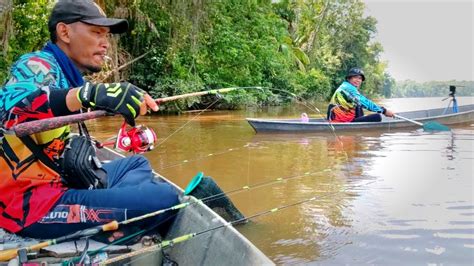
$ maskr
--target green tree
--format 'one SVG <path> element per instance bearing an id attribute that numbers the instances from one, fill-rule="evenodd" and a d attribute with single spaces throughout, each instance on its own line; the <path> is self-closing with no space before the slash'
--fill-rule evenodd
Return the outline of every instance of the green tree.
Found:
<path id="1" fill-rule="evenodd" d="M 105 69 L 110 71 L 119 66 L 127 65 L 108 80 L 129 80 L 157 97 L 174 95 L 201 90 L 235 86 L 262 86 L 276 89 L 263 91 L 249 90 L 225 95 L 225 101 L 219 103 L 221 108 L 239 108 L 246 105 L 278 104 L 288 99 L 288 92 L 310 99 L 328 98 L 342 80 L 350 67 L 357 66 L 364 68 L 367 78 L 363 88 L 366 94 L 389 96 L 392 82 L 386 71 L 386 63 L 380 61 L 379 56 L 383 49 L 380 44 L 371 40 L 376 31 L 376 19 L 364 16 L 364 4 L 359 0 L 280 0 L 217 1 L 205 0 L 198 1 L 178 0 L 96 0 L 110 16 L 129 19 L 130 33 L 111 39 L 113 62 Z M 20 55 L 40 48 L 48 38 L 46 23 L 53 0 L 14 0 L 14 8 L 10 10 L 12 17 L 2 33 L 11 33 L 1 41 L 8 44 L 0 61 L 0 77 L 4 78 L 8 67 Z M 200 98 L 184 100 L 165 107 L 173 109 L 203 108 Z M 141 58 L 136 63 L 126 65 L 133 58 Z M 99 76 L 93 77 L 99 80 L 107 78 Z M 399 91 L 409 91 L 405 87 Z"/>
<path id="2" fill-rule="evenodd" d="M 14 3 L 6 8 L 2 14 L 2 25 L 4 25 L 2 37 L 3 49 L 3 53 L 0 59 L 0 80 L 5 81 L 10 65 L 21 55 L 41 48 L 49 38 L 49 33 L 47 27 L 48 16 L 52 6 L 52 0 L 23 1 L 17 0 L 12 2 Z"/>

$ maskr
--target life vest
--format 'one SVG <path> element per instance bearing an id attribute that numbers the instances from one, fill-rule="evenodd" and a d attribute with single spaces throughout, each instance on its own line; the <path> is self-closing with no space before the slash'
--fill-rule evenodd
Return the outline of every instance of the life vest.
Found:
<path id="1" fill-rule="evenodd" d="M 6 135 L 0 129 L 0 227 L 14 233 L 38 221 L 51 209 L 60 198 L 67 188 L 62 184 L 60 175 L 45 165 L 34 157 L 32 151 L 27 148 L 20 139 L 12 135 Z M 0 99 L 0 126 L 7 129 L 19 123 L 29 121 L 53 117 L 48 98 L 49 90 L 56 89 L 67 89 L 69 86 L 57 62 L 52 55 L 46 52 L 37 52 L 23 55 L 12 67 L 10 80 L 1 88 Z M 56 129 L 30 136 L 51 160 L 56 160 L 60 156 L 64 148 L 64 144 L 69 134 L 69 126 Z"/>

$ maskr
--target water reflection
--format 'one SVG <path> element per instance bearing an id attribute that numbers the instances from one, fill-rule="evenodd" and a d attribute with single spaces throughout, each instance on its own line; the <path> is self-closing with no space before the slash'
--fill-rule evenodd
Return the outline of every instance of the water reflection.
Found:
<path id="1" fill-rule="evenodd" d="M 272 259 L 279 264 L 379 264 L 385 265 L 414 264 L 473 264 L 474 233 L 473 156 L 474 127 L 470 125 L 453 128 L 452 132 L 433 133 L 414 130 L 395 132 L 368 132 L 325 134 L 256 134 L 243 119 L 247 116 L 259 116 L 261 111 L 253 110 L 246 112 L 219 112 L 207 113 L 190 122 L 195 115 L 144 117 L 139 121 L 155 129 L 160 140 L 172 136 L 158 148 L 147 155 L 155 169 L 161 169 L 160 173 L 183 188 L 199 170 L 213 177 L 225 191 L 276 179 L 310 173 L 306 176 L 236 194 L 231 198 L 246 216 L 276 207 L 315 197 L 316 200 L 261 217 L 238 229 Z M 100 123 L 90 123 L 95 136 L 105 138 L 116 133 L 121 121 L 120 117 L 111 117 Z M 300 116 L 302 109 L 269 108 L 269 116 Z"/>
<path id="2" fill-rule="evenodd" d="M 288 181 L 284 186 L 273 186 L 271 195 L 260 195 L 264 197 L 273 197 L 273 207 L 310 198 L 315 196 L 319 199 L 294 208 L 275 215 L 289 221 L 289 223 L 281 223 L 281 218 L 264 217 L 256 223 L 268 224 L 272 228 L 279 228 L 269 233 L 264 233 L 260 227 L 249 227 L 240 229 L 255 242 L 263 241 L 273 243 L 270 247 L 261 248 L 270 254 L 278 250 L 283 252 L 276 255 L 275 259 L 282 263 L 294 263 L 296 257 L 305 258 L 300 263 L 314 260 L 333 253 L 340 247 L 348 244 L 347 236 L 350 231 L 352 220 L 345 212 L 351 205 L 352 199 L 358 196 L 360 191 L 371 177 L 364 177 L 364 169 L 370 155 L 364 155 L 362 151 L 375 147 L 377 143 L 361 141 L 362 137 L 356 134 L 349 135 L 329 136 L 322 134 L 299 135 L 283 134 L 273 135 L 257 134 L 252 138 L 252 142 L 267 146 L 269 151 L 278 151 L 278 156 L 268 155 L 275 159 L 289 164 L 294 171 L 304 172 L 313 169 L 330 169 L 314 178 L 310 177 L 292 182 Z M 263 162 L 271 159 L 259 155 Z M 374 139 L 381 133 L 371 133 Z M 292 256 L 282 255 L 291 250 Z M 280 163 L 272 168 L 280 168 Z"/>
<path id="3" fill-rule="evenodd" d="M 451 133 L 428 134 L 419 132 L 412 134 L 393 134 L 381 136 L 382 149 L 377 151 L 381 156 L 371 158 L 374 162 L 368 174 L 378 177 L 376 183 L 368 187 L 364 193 L 354 201 L 354 208 L 371 214 L 372 219 L 353 223 L 354 230 L 359 233 L 353 235 L 356 245 L 347 246 L 338 251 L 339 255 L 332 257 L 325 262 L 338 263 L 346 263 L 351 256 L 362 261 L 369 259 L 356 255 L 361 252 L 374 253 L 373 248 L 377 248 L 381 255 L 369 258 L 372 264 L 395 264 L 400 263 L 386 254 L 409 254 L 406 263 L 433 263 L 472 264 L 473 255 L 466 247 L 473 243 L 473 217 L 462 216 L 458 210 L 472 208 L 472 160 L 467 162 L 465 157 L 458 161 L 454 156 L 455 166 L 450 160 L 446 161 L 446 152 L 451 150 L 453 146 L 459 147 L 460 154 L 467 152 L 472 153 L 472 131 L 467 135 L 465 131 L 455 130 Z M 457 138 L 458 134 L 467 136 L 464 140 Z M 378 242 L 383 248 L 373 246 Z"/>

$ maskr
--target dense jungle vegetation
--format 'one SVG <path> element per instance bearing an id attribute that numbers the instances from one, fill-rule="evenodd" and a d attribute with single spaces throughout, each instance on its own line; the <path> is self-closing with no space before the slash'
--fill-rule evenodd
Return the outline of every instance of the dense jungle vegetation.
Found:
<path id="1" fill-rule="evenodd" d="M 381 44 L 373 41 L 377 22 L 373 17 L 364 16 L 364 2 L 357 0 L 283 0 L 279 1 L 263 0 L 229 0 L 223 1 L 193 0 L 97 0 L 109 16 L 129 19 L 130 27 L 129 33 L 113 37 L 110 52 L 111 61 L 105 71 L 91 78 L 102 81 L 127 80 L 146 90 L 155 97 L 161 97 L 215 88 L 258 86 L 273 88 L 279 90 L 243 90 L 225 95 L 226 101 L 221 101 L 220 108 L 238 108 L 248 105 L 265 105 L 278 104 L 289 100 L 287 91 L 309 100 L 327 99 L 344 78 L 346 72 L 350 67 L 359 66 L 365 70 L 367 79 L 363 89 L 364 93 L 373 96 L 415 96 L 445 95 L 449 83 L 421 84 L 408 81 L 399 88 L 386 69 L 386 62 L 381 61 L 380 54 L 383 50 Z M 0 82 L 6 81 L 9 66 L 22 54 L 40 49 L 49 38 L 47 23 L 49 13 L 55 1 L 51 0 L 3 0 L 0 7 L 0 36 L 3 48 L 0 60 Z M 201 99 L 190 99 L 175 103 L 171 108 L 178 109 L 202 108 Z M 460 84 L 474 87 L 472 82 Z"/>

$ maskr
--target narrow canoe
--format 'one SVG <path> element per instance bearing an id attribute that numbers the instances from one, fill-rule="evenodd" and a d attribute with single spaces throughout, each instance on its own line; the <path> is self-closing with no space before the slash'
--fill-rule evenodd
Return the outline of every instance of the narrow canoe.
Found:
<path id="1" fill-rule="evenodd" d="M 168 258 L 176 262 L 180 265 L 275 265 L 272 261 L 231 225 L 230 225 L 225 227 L 202 234 L 183 242 L 175 244 L 165 249 Z M 163 239 L 168 240 L 191 233 L 198 233 L 217 226 L 225 224 L 225 220 L 203 203 L 191 197 L 183 196 L 183 190 L 169 180 L 155 172 L 156 177 L 171 184 L 179 194 L 181 199 L 195 201 L 195 203 L 179 211 L 171 228 Z M 41 258 L 31 259 L 32 263 L 46 263 L 50 265 L 58 265 L 73 256 L 78 256 L 77 252 L 82 250 L 84 240 L 80 240 L 55 245 L 45 248 L 41 251 Z M 132 265 L 161 265 L 163 260 L 161 251 L 142 255 L 125 260 L 114 265 L 125 263 Z M 40 242 L 36 240 L 24 239 L 1 232 L 0 250 L 15 247 L 31 245 Z M 112 160 L 123 156 L 112 150 L 105 148 L 98 151 L 98 155 L 102 161 Z M 123 253 L 132 250 L 138 250 L 143 247 L 140 243 L 133 246 L 114 246 L 106 250 L 112 254 Z M 93 250 L 98 246 L 104 245 L 94 241 L 88 250 Z M 10 261 L 9 265 L 16 265 L 17 259 Z M 42 257 L 45 254 L 53 254 L 53 257 Z"/>
<path id="2" fill-rule="evenodd" d="M 368 122 L 346 123 L 330 123 L 325 119 L 311 119 L 307 122 L 303 122 L 299 119 L 262 119 L 248 118 L 246 119 L 257 133 L 262 132 L 318 132 L 331 131 L 330 124 L 334 127 L 336 131 L 342 131 L 379 130 L 388 130 L 404 128 L 412 128 L 418 126 L 408 121 L 383 117 L 382 122 Z M 446 125 L 450 125 L 466 123 L 474 121 L 474 104 L 459 106 L 459 110 L 456 114 L 450 109 L 445 112 L 445 108 L 441 108 L 397 113 L 401 116 L 415 120 L 422 123 L 433 121 Z"/>

